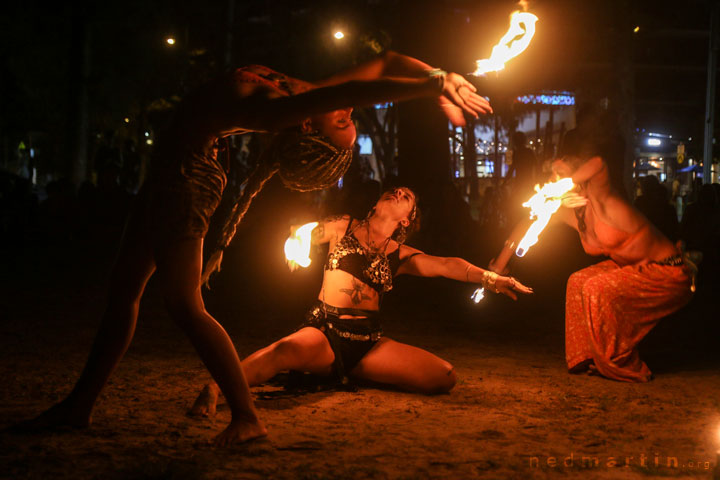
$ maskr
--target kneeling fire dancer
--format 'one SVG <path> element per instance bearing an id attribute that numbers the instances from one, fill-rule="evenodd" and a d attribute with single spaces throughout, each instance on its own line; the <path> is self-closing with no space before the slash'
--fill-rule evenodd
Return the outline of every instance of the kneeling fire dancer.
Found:
<path id="1" fill-rule="evenodd" d="M 317 303 L 310 309 L 303 324 L 297 331 L 254 353 L 241 362 L 249 386 L 259 385 L 285 369 L 329 376 L 335 374 L 344 384 L 352 377 L 394 386 L 405 390 L 429 394 L 448 392 L 457 382 L 453 366 L 430 352 L 383 337 L 379 311 L 383 295 L 392 289 L 394 276 L 405 274 L 427 277 L 444 277 L 464 282 L 481 283 L 485 289 L 517 299 L 516 292 L 528 294 L 533 291 L 512 277 L 501 276 L 473 265 L 463 259 L 432 256 L 403 244 L 418 222 L 415 194 L 407 188 L 396 188 L 384 193 L 364 220 L 356 220 L 347 215 L 325 220 L 312 231 L 312 244 L 329 243 L 329 252 Z M 206 415 L 215 413 L 219 388 L 213 382 L 204 388 L 189 414 Z"/>
<path id="2" fill-rule="evenodd" d="M 694 290 L 693 267 L 679 249 L 626 200 L 620 178 L 609 166 L 612 162 L 622 164 L 624 143 L 617 126 L 608 113 L 598 113 L 579 120 L 578 128 L 567 133 L 563 143 L 561 158 L 552 164 L 556 177 L 571 178 L 577 188 L 564 196 L 563 205 L 552 219 L 564 221 L 578 232 L 585 252 L 591 255 L 603 255 L 610 258 L 571 274 L 567 284 L 565 322 L 566 326 L 566 361 L 570 373 L 596 373 L 614 380 L 630 382 L 647 382 L 653 377 L 650 369 L 640 358 L 637 345 L 662 318 L 676 311 L 688 303 Z M 518 233 L 517 228 L 491 267 L 495 272 L 504 272 Z"/>

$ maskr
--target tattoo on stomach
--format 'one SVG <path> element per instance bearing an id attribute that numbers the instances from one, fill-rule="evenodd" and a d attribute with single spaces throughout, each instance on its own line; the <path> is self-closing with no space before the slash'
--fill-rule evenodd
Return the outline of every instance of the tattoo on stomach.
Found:
<path id="1" fill-rule="evenodd" d="M 363 301 L 372 299 L 370 296 L 363 293 L 364 288 L 367 288 L 365 284 L 353 277 L 352 280 L 352 288 L 347 288 L 339 289 L 340 292 L 345 294 L 349 296 L 353 305 L 360 305 Z"/>

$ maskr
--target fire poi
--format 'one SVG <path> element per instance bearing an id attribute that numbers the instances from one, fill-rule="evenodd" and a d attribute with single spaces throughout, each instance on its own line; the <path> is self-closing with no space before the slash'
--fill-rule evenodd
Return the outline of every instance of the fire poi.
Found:
<path id="1" fill-rule="evenodd" d="M 296 230 L 286 241 L 284 246 L 285 256 L 292 269 L 294 263 L 302 267 L 307 267 L 311 264 L 311 260 L 309 256 L 311 245 L 311 235 L 318 222 L 312 222 L 303 225 Z"/>
<path id="2" fill-rule="evenodd" d="M 527 201 L 522 205 L 531 209 L 530 214 L 530 218 L 534 220 L 523 237 L 518 244 L 515 253 L 518 257 L 524 256 L 530 248 L 538 241 L 540 233 L 544 230 L 553 214 L 558 210 L 562 203 L 561 196 L 574 188 L 574 184 L 570 178 L 564 178 L 557 181 L 545 184 L 542 188 L 537 185 L 535 187 L 536 193 Z M 484 288 L 477 288 L 470 297 L 475 303 L 479 303 L 484 297 L 485 292 Z M 507 256 L 504 261 L 510 260 Z"/>
<path id="3" fill-rule="evenodd" d="M 554 182 L 546 183 L 541 189 L 538 184 L 535 186 L 536 192 L 529 200 L 523 203 L 523 206 L 530 208 L 530 218 L 534 220 L 523 237 L 518 244 L 515 252 L 518 257 L 524 256 L 527 252 L 538 240 L 540 233 L 544 230 L 553 214 L 558 210 L 562 202 L 561 197 L 573 188 L 574 184 L 570 178 L 564 178 Z"/>
<path id="4" fill-rule="evenodd" d="M 470 75 L 480 76 L 493 71 L 497 72 L 503 69 L 507 61 L 523 52 L 529 45 L 535 33 L 535 22 L 539 19 L 535 15 L 528 12 L 522 12 L 516 11 L 511 14 L 510 19 L 510 25 L 507 32 L 493 48 L 489 58 L 476 61 L 476 70 Z M 477 304 L 484 298 L 485 291 L 482 287 L 475 290 L 470 298 Z"/>
<path id="5" fill-rule="evenodd" d="M 471 75 L 480 76 L 490 72 L 503 70 L 507 61 L 523 52 L 529 45 L 535 33 L 535 22 L 539 19 L 535 15 L 528 12 L 521 12 L 517 11 L 511 14 L 510 21 L 510 25 L 507 32 L 493 48 L 489 58 L 476 61 L 476 69 Z"/>

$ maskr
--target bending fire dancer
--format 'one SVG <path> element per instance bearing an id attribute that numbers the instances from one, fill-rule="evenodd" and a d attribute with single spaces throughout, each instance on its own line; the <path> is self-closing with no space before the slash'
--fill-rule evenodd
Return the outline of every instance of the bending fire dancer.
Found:
<path id="1" fill-rule="evenodd" d="M 236 350 L 222 326 L 206 311 L 201 294 L 201 281 L 219 266 L 222 249 L 227 246 L 250 203 L 266 181 L 277 172 L 287 187 L 298 190 L 320 189 L 335 184 L 349 166 L 356 133 L 351 117 L 352 107 L 422 97 L 439 97 L 440 106 L 451 121 L 462 126 L 465 114 L 473 116 L 491 111 L 489 104 L 461 75 L 442 72 L 414 59 L 390 52 L 380 57 L 313 85 L 258 65 L 235 70 L 187 96 L 177 108 L 167 130 L 159 133 L 152 174 L 139 195 L 138 205 L 127 226 L 117 262 L 113 270 L 107 307 L 86 366 L 73 390 L 63 401 L 18 428 L 37 429 L 59 426 L 84 427 L 90 425 L 92 409 L 101 390 L 130 344 L 136 325 L 139 302 L 149 278 L 158 270 L 167 308 L 173 320 L 185 331 L 227 399 L 232 413 L 231 424 L 214 439 L 219 444 L 246 440 L 267 434 L 255 410 Z M 203 238 L 226 185 L 227 165 L 215 152 L 218 138 L 251 131 L 279 132 L 250 177 L 224 229 L 220 242 L 202 274 Z"/>
<path id="2" fill-rule="evenodd" d="M 683 307 L 691 298 L 692 269 L 685 264 L 682 252 L 629 203 L 623 194 L 622 177 L 610 167 L 618 163 L 621 167 L 624 151 L 624 144 L 617 125 L 607 112 L 580 119 L 578 128 L 567 133 L 563 143 L 561 158 L 552 164 L 556 177 L 571 177 L 577 189 L 565 195 L 562 206 L 553 219 L 563 221 L 578 231 L 585 252 L 591 255 L 604 255 L 609 259 L 573 273 L 568 280 L 566 296 L 566 361 L 570 373 L 597 373 L 608 378 L 628 382 L 648 382 L 652 377 L 651 371 L 639 357 L 637 345 L 660 319 Z M 523 233 L 517 228 L 497 258 L 501 259 L 490 266 L 496 272 L 505 271 L 512 252 L 513 241 Z"/>
<path id="3" fill-rule="evenodd" d="M 319 299 L 306 316 L 305 322 L 297 331 L 254 353 L 241 362 L 249 386 L 261 384 L 283 370 L 292 370 L 323 375 L 334 375 L 345 384 L 349 377 L 373 381 L 411 391 L 429 394 L 446 392 L 453 388 L 456 378 L 452 365 L 431 353 L 416 347 L 404 344 L 383 336 L 379 312 L 383 295 L 392 289 L 394 276 L 406 274 L 427 277 L 444 277 L 464 282 L 481 283 L 487 289 L 516 299 L 516 293 L 532 293 L 531 289 L 511 277 L 500 276 L 472 265 L 463 259 L 431 256 L 404 244 L 404 240 L 416 227 L 418 222 L 416 196 L 407 188 L 396 188 L 384 193 L 364 220 L 356 220 L 347 215 L 322 221 L 312 232 L 312 244 L 330 243 Z M 197 415 L 214 414 L 219 390 L 214 383 L 204 388 L 189 413 Z"/>

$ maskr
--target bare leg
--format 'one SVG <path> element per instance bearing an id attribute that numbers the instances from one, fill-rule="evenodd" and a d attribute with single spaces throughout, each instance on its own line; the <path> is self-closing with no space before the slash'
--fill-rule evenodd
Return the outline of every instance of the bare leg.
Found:
<path id="1" fill-rule="evenodd" d="M 321 375 L 331 375 L 334 358 L 334 354 L 325 335 L 318 329 L 311 327 L 306 327 L 270 345 L 255 352 L 242 361 L 242 367 L 246 376 L 249 386 L 259 385 L 271 378 L 281 371 L 288 370 L 304 371 Z M 211 416 L 215 414 L 219 390 L 218 386 L 213 382 L 204 387 L 195 401 L 188 414 L 194 416 Z"/>
<path id="2" fill-rule="evenodd" d="M 202 239 L 186 239 L 169 247 L 158 261 L 167 308 L 172 318 L 188 336 L 206 366 L 224 394 L 232 413 L 231 424 L 215 438 L 215 443 L 219 445 L 250 440 L 267 434 L 265 427 L 259 419 L 251 398 L 249 388 L 241 367 L 239 358 L 232 342 L 224 329 L 205 309 L 201 294 L 200 278 L 202 267 Z"/>
<path id="3" fill-rule="evenodd" d="M 96 399 L 130 344 L 135 330 L 140 299 L 145 287 L 155 268 L 152 252 L 146 241 L 138 217 L 133 217 L 127 226 L 120 251 L 111 276 L 107 306 L 88 359 L 83 371 L 73 390 L 66 398 L 37 417 L 16 426 L 22 430 L 36 430 L 57 427 L 87 427 L 91 422 L 91 415 Z"/>
<path id="4" fill-rule="evenodd" d="M 405 390 L 428 394 L 449 392 L 454 386 L 456 382 L 456 376 L 452 365 L 431 353 L 416 347 L 394 341 L 388 338 L 382 338 L 365 356 L 350 374 L 356 377 L 399 387 Z"/>

